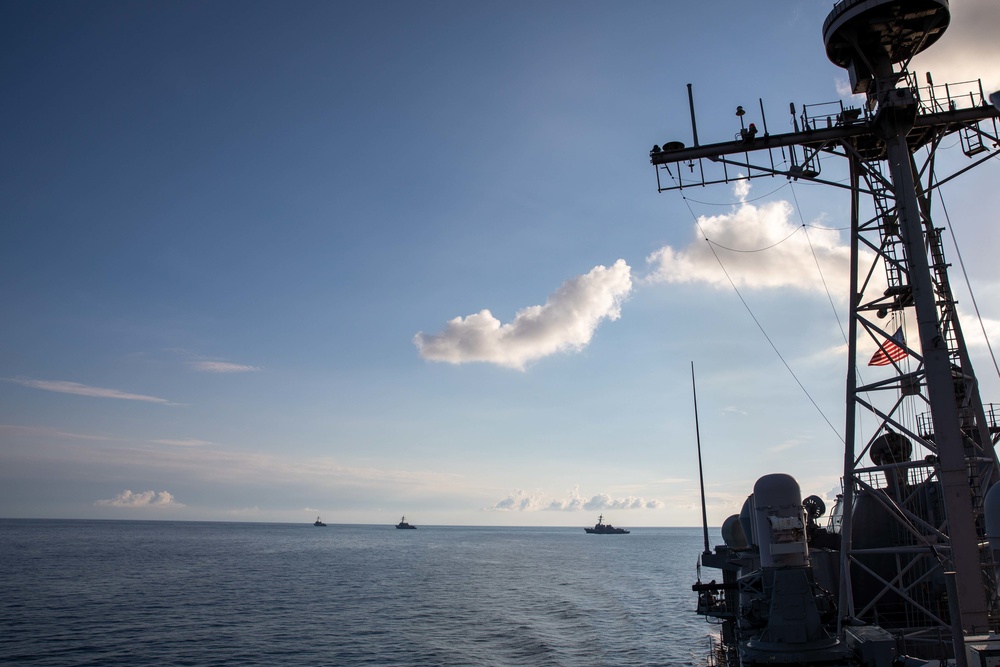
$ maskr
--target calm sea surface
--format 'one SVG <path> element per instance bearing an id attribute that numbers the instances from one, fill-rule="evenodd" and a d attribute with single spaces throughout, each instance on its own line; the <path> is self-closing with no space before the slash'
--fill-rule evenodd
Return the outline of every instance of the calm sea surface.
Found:
<path id="1" fill-rule="evenodd" d="M 495 528 L 422 526 L 406 532 L 389 526 L 368 526 L 153 522 L 0 520 L 0 665 L 163 665 L 606 666 L 703 665 L 711 626 L 693 613 L 695 564 L 702 547 L 701 529 L 633 529 L 629 536 L 586 535 L 581 528 Z"/>

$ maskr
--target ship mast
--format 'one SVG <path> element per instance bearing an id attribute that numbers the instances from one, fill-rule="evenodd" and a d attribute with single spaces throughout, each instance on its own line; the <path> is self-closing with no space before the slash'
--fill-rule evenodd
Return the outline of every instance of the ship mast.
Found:
<path id="1" fill-rule="evenodd" d="M 978 82 L 949 86 L 920 86 L 907 69 L 911 58 L 934 43 L 949 26 L 950 12 L 947 0 L 844 0 L 836 4 L 823 26 L 827 57 L 848 71 L 855 94 L 865 94 L 868 102 L 861 110 L 838 103 L 817 114 L 813 107 L 803 106 L 792 133 L 760 136 L 745 132 L 733 141 L 687 147 L 673 140 L 650 151 L 660 191 L 731 182 L 740 178 L 783 177 L 844 188 L 844 184 L 822 176 L 823 163 L 836 156 L 847 162 L 851 208 L 851 285 L 841 541 L 840 615 L 843 623 L 879 621 L 910 641 L 937 641 L 957 628 L 968 635 L 988 632 L 996 623 L 997 601 L 991 556 L 979 546 L 984 542 L 983 498 L 1000 476 L 994 445 L 1000 431 L 992 409 L 985 410 L 956 311 L 939 229 L 932 222 L 932 203 L 942 184 L 1000 153 L 997 128 L 998 109 L 991 105 Z M 911 334 L 900 346 L 910 358 L 890 360 L 873 383 L 862 381 L 872 342 L 885 352 L 897 325 Z M 936 172 L 936 153 L 945 138 L 957 135 L 970 164 L 945 177 Z M 854 535 L 859 512 L 891 525 L 892 544 Z M 931 588 L 947 585 L 949 595 L 932 594 Z M 862 435 L 859 425 L 862 414 L 870 430 Z M 930 601 L 947 598 L 944 610 Z M 859 358 L 859 340 L 869 351 Z M 791 160 L 782 163 L 785 148 Z"/>

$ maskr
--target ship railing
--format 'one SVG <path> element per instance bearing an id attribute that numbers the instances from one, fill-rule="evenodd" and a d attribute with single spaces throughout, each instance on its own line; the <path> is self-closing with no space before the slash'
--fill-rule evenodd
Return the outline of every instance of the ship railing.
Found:
<path id="1" fill-rule="evenodd" d="M 907 73 L 907 85 L 914 91 L 918 104 L 919 114 L 939 113 L 987 106 L 989 103 L 980 79 L 953 83 L 934 84 L 930 74 L 926 75 L 927 85 L 919 85 L 916 73 Z"/>
<path id="2" fill-rule="evenodd" d="M 802 112 L 799 118 L 803 130 L 817 130 L 849 125 L 861 122 L 862 118 L 866 121 L 870 119 L 868 110 L 856 107 L 846 107 L 842 101 L 820 103 L 806 104 L 802 105 Z"/>
<path id="3" fill-rule="evenodd" d="M 890 481 L 902 481 L 905 486 L 914 487 L 934 477 L 935 473 L 934 465 L 925 460 L 921 460 L 855 469 L 855 476 L 860 483 L 874 489 L 886 489 L 891 487 Z"/>
<path id="4" fill-rule="evenodd" d="M 984 409 L 987 424 L 986 424 L 991 434 L 995 434 L 1000 433 L 1000 405 L 991 403 L 983 405 Z"/>
<path id="5" fill-rule="evenodd" d="M 993 436 L 1000 434 L 1000 404 L 991 403 L 987 404 L 983 404 L 984 413 L 986 421 L 986 427 Z M 930 441 L 934 441 L 934 428 L 932 416 L 931 412 L 925 412 L 917 415 L 917 432 L 920 437 Z"/>
<path id="6" fill-rule="evenodd" d="M 725 642 L 720 635 L 713 634 L 708 636 L 708 658 L 704 667 L 721 667 L 738 666 L 740 663 L 736 653 L 735 646 L 730 645 Z"/>
<path id="7" fill-rule="evenodd" d="M 928 72 L 926 86 L 919 86 L 915 76 L 907 74 L 907 83 L 913 90 L 918 103 L 918 115 L 939 114 L 991 106 L 980 79 L 936 86 Z M 992 127 L 992 133 L 987 125 L 985 128 L 983 120 L 965 124 L 959 131 L 961 147 L 966 156 L 971 157 L 990 151 L 989 144 L 997 144 L 997 125 L 995 117 L 988 121 Z"/>
<path id="8" fill-rule="evenodd" d="M 916 74 L 906 73 L 907 86 L 913 90 L 917 101 L 919 114 L 930 114 L 976 108 L 990 105 L 980 79 L 975 80 L 934 85 L 928 73 L 928 85 L 918 85 Z M 804 104 L 799 119 L 803 131 L 826 129 L 871 120 L 872 114 L 865 105 L 858 107 L 844 105 L 843 101 Z"/>

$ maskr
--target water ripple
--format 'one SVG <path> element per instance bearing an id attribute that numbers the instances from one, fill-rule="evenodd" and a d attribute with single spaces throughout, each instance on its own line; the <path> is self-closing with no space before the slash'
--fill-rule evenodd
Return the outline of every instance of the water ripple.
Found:
<path id="1" fill-rule="evenodd" d="M 0 561 L 5 569 L 0 591 L 0 665 L 218 665 L 315 665 L 568 667 L 694 665 L 707 654 L 704 639 L 712 629 L 692 613 L 691 582 L 701 532 L 695 529 L 638 529 L 626 537 L 588 536 L 578 529 L 423 528 L 399 533 L 388 526 L 332 526 L 320 531 L 311 526 L 148 522 L 26 521 L 0 520 Z"/>

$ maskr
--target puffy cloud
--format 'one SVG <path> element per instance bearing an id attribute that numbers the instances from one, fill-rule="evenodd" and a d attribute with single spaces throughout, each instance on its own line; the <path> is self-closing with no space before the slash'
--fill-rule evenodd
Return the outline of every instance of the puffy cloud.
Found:
<path id="1" fill-rule="evenodd" d="M 631 496 L 618 498 L 603 493 L 595 495 L 588 500 L 580 496 L 577 489 L 573 489 L 566 499 L 549 499 L 542 495 L 529 493 L 523 490 L 516 490 L 490 508 L 495 511 L 575 511 L 582 510 L 591 511 L 611 509 L 620 510 L 645 509 L 658 509 L 666 506 L 662 501 Z"/>
<path id="2" fill-rule="evenodd" d="M 656 500 L 649 500 L 637 497 L 630 496 L 622 498 L 613 498 L 606 494 L 598 494 L 585 503 L 583 509 L 593 511 L 593 510 L 616 509 L 622 510 L 633 509 L 657 509 L 665 506 L 663 502 Z"/>
<path id="3" fill-rule="evenodd" d="M 192 361 L 187 364 L 195 370 L 202 372 L 219 373 L 232 373 L 255 372 L 261 370 L 259 367 L 248 365 L 219 361 Z"/>
<path id="4" fill-rule="evenodd" d="M 537 495 L 528 493 L 522 490 L 515 490 L 505 498 L 497 502 L 494 506 L 488 509 L 500 511 L 536 511 L 543 508 L 545 503 L 544 499 Z"/>
<path id="5" fill-rule="evenodd" d="M 756 205 L 745 202 L 749 192 L 748 181 L 742 180 L 733 187 L 741 202 L 730 213 L 698 217 L 695 231 L 699 240 L 679 250 L 666 245 L 646 258 L 652 269 L 646 280 L 650 282 L 689 283 L 706 283 L 719 288 L 730 288 L 730 278 L 738 287 L 761 288 L 791 288 L 818 292 L 824 290 L 824 282 L 846 284 L 850 266 L 850 249 L 835 230 L 812 226 L 807 228 L 790 220 L 794 209 L 787 201 L 777 201 Z M 833 292 L 839 294 L 847 290 L 834 288 Z M 724 272 L 716 255 L 725 267 Z M 817 271 L 817 261 L 822 273 Z"/>
<path id="6" fill-rule="evenodd" d="M 606 319 L 615 320 L 619 318 L 621 305 L 632 289 L 631 268 L 620 258 L 611 267 L 597 266 L 588 273 L 567 281 L 541 305 L 530 306 L 517 312 L 512 322 L 503 324 L 487 310 L 464 317 L 457 317 L 449 321 L 442 332 L 430 336 L 420 331 L 413 339 L 423 359 L 452 363 L 485 362 L 522 370 L 527 363 L 562 351 L 577 351 L 588 345 L 600 321 Z"/>
<path id="7" fill-rule="evenodd" d="M 168 400 L 152 396 L 129 393 L 114 389 L 89 386 L 74 382 L 66 381 L 53 381 L 35 380 L 28 378 L 7 378 L 7 381 L 25 386 L 48 391 L 103 398 L 109 398 L 157 403 L 170 404 Z"/>
<path id="8" fill-rule="evenodd" d="M 123 507 L 135 508 L 140 507 L 184 507 L 175 500 L 172 494 L 166 491 L 157 492 L 152 490 L 136 493 L 127 489 L 110 499 L 98 500 L 94 504 L 98 506 Z"/>
<path id="9" fill-rule="evenodd" d="M 855 98 L 849 79 L 845 76 L 835 78 L 835 85 L 837 93 L 840 97 L 847 99 L 852 99 L 858 105 L 863 104 L 864 100 L 864 95 L 859 95 Z"/>

